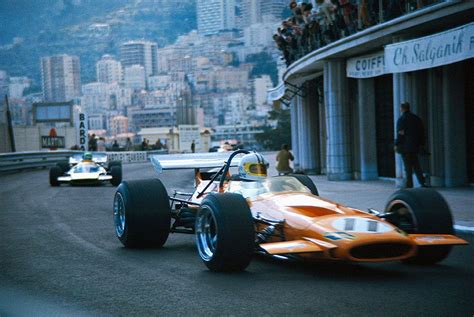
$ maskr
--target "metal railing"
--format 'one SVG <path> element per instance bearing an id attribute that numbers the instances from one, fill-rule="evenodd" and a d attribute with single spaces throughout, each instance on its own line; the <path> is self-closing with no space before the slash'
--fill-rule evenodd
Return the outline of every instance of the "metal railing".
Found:
<path id="1" fill-rule="evenodd" d="M 43 168 L 52 166 L 61 161 L 67 161 L 69 157 L 76 153 L 83 153 L 79 151 L 63 150 L 65 151 L 43 151 L 7 153 L 0 154 L 0 173 L 24 170 L 24 169 Z M 110 160 L 119 160 L 125 163 L 134 163 L 147 162 L 150 154 L 166 154 L 167 150 L 157 150 L 155 151 L 125 152 L 106 152 Z"/>

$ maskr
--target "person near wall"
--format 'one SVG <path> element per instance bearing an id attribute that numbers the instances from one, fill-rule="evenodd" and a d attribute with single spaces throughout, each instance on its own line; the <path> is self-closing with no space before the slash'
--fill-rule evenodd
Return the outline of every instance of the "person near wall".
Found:
<path id="1" fill-rule="evenodd" d="M 397 122 L 397 136 L 395 142 L 395 151 L 402 156 L 406 177 L 404 188 L 413 188 L 413 179 L 412 175 L 414 171 L 418 180 L 422 187 L 428 187 L 425 182 L 422 171 L 419 159 L 419 155 L 425 143 L 425 138 L 424 127 L 421 119 L 416 115 L 410 111 L 410 105 L 407 101 L 401 104 L 400 109 L 401 115 Z"/>
<path id="2" fill-rule="evenodd" d="M 191 144 L 191 152 L 194 153 L 195 153 L 195 140 L 193 140 Z"/>
<path id="3" fill-rule="evenodd" d="M 284 175 L 289 174 L 293 172 L 293 170 L 290 166 L 290 161 L 294 161 L 294 157 L 292 154 L 289 150 L 289 148 L 287 144 L 283 144 L 280 151 L 278 153 L 276 157 L 277 164 L 276 168 L 279 174 L 280 175 Z"/>

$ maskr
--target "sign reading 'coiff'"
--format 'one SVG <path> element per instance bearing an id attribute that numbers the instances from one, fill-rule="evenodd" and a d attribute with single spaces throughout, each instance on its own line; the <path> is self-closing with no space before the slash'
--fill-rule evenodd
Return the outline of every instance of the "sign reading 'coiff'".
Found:
<path id="1" fill-rule="evenodd" d="M 385 66 L 384 51 L 348 59 L 346 69 L 347 77 L 354 78 L 367 78 L 376 77 L 382 75 L 386 73 Z"/>
<path id="2" fill-rule="evenodd" d="M 445 65 L 474 57 L 474 22 L 467 25 L 432 35 L 412 40 L 389 45 L 385 47 L 386 71 L 392 73 L 396 73 L 420 70 Z"/>

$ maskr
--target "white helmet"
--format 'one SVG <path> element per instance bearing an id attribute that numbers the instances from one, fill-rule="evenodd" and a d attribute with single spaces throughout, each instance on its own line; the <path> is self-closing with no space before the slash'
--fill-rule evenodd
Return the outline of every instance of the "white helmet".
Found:
<path id="1" fill-rule="evenodd" d="M 253 153 L 247 154 L 242 157 L 240 161 L 238 171 L 240 179 L 252 181 L 262 181 L 266 179 L 267 175 L 267 171 L 268 163 L 261 154 L 255 152 Z"/>

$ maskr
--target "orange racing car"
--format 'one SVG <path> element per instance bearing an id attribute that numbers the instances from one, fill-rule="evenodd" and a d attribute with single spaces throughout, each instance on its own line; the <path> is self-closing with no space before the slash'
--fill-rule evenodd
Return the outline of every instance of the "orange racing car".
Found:
<path id="1" fill-rule="evenodd" d="M 424 189 L 399 190 L 390 197 L 384 212 L 379 212 L 371 209 L 367 212 L 342 205 L 319 196 L 316 186 L 307 175 L 294 175 L 267 177 L 266 171 L 268 164 L 260 153 L 239 150 L 229 154 L 191 154 L 174 157 L 162 155 L 152 156 L 151 161 L 157 172 L 168 169 L 195 169 L 195 190 L 192 194 L 175 191 L 171 198 L 160 179 L 121 182 L 114 197 L 114 220 L 116 235 L 125 247 L 163 246 L 170 233 L 182 233 L 195 234 L 198 253 L 205 265 L 212 271 L 241 271 L 247 267 L 256 252 L 279 258 L 288 258 L 358 262 L 379 262 L 400 260 L 408 263 L 434 264 L 446 258 L 453 245 L 464 245 L 466 241 L 453 235 L 453 224 L 450 209 L 441 195 L 434 190 Z M 238 174 L 231 175 L 230 170 L 238 167 Z"/>

